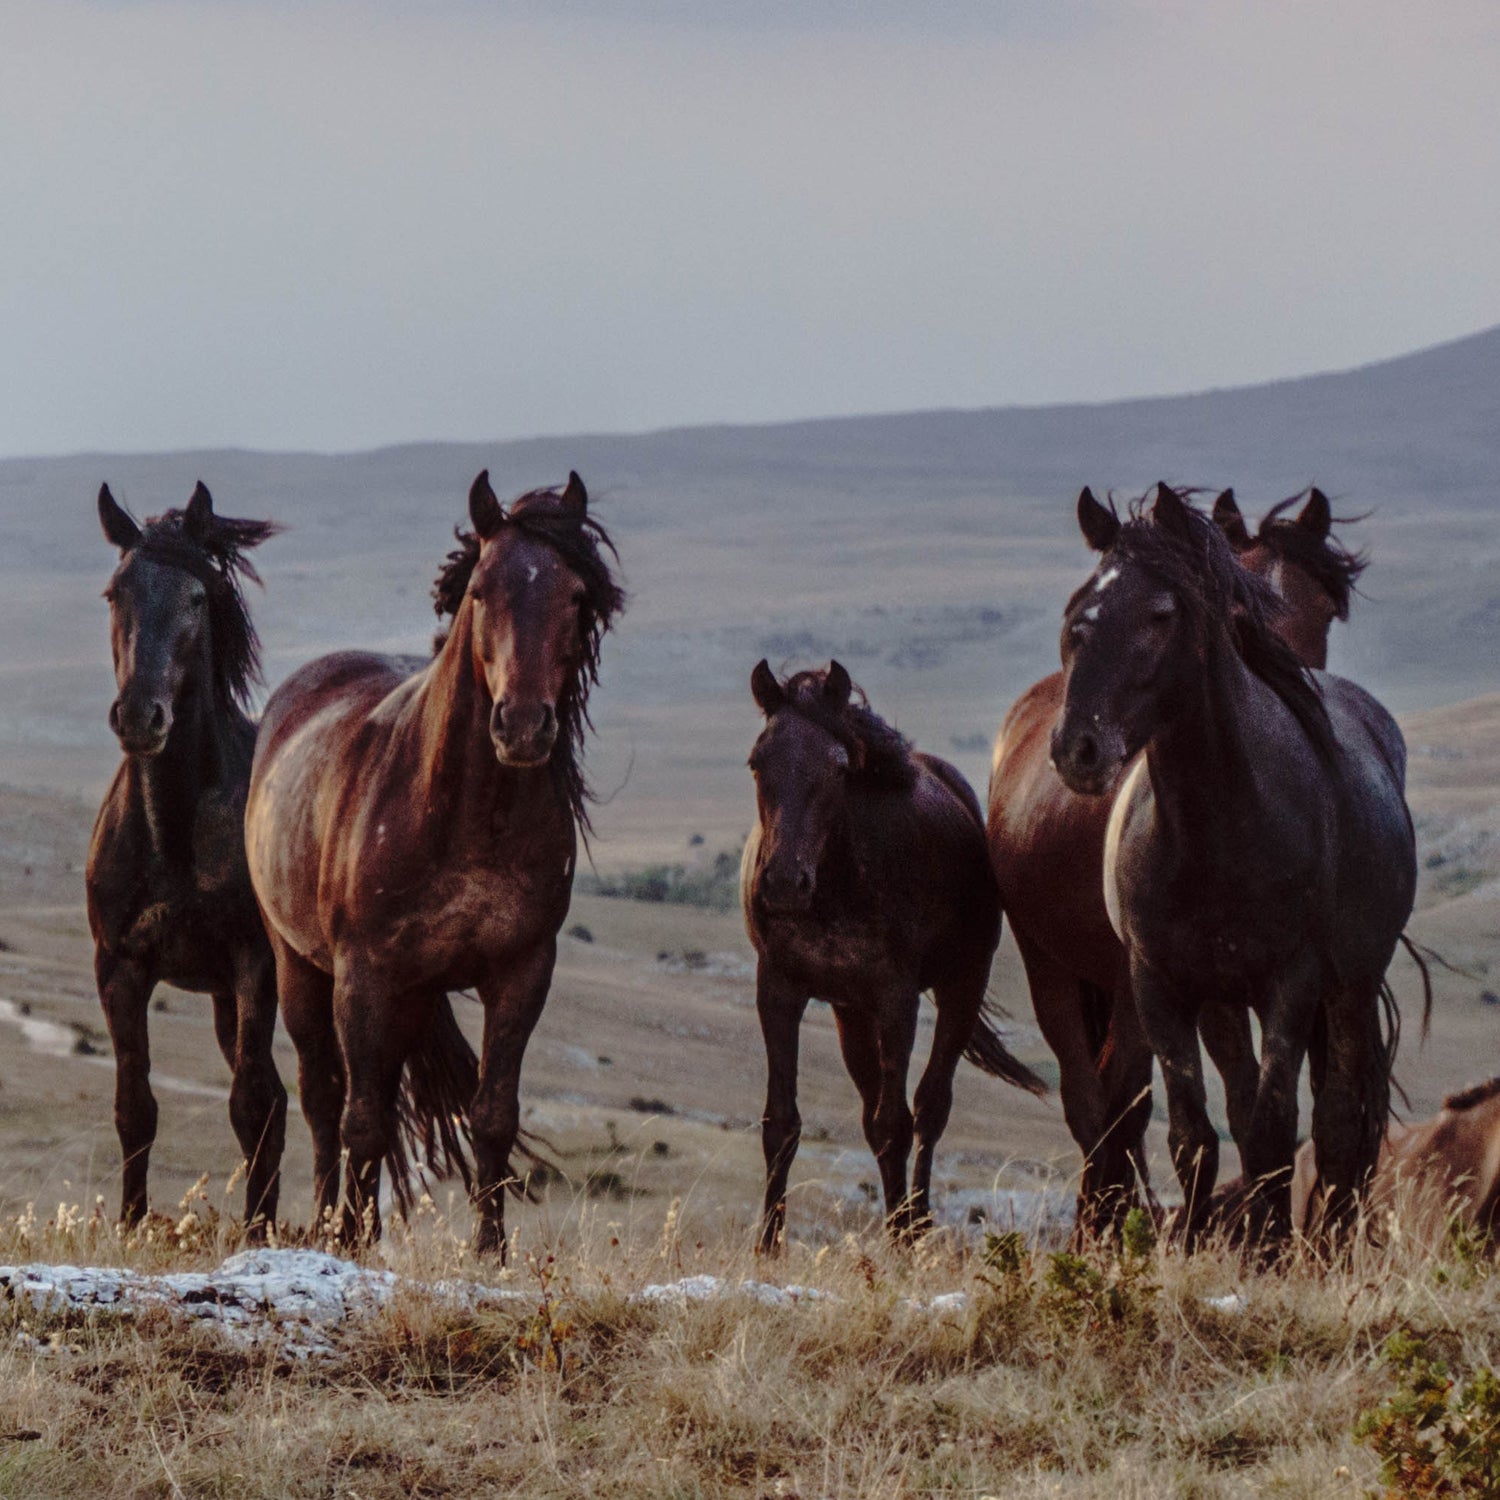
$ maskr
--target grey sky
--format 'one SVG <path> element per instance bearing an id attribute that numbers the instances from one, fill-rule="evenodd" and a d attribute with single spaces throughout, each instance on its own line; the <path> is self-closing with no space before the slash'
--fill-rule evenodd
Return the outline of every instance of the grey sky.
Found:
<path id="1" fill-rule="evenodd" d="M 1500 6 L 1493 0 L 1353 0 L 1086 4 L 628 0 L 554 4 L 0 0 L 0 454 L 222 445 L 346 449 L 421 438 L 476 438 L 926 407 L 1094 399 L 1259 380 L 1391 355 L 1500 322 Z"/>

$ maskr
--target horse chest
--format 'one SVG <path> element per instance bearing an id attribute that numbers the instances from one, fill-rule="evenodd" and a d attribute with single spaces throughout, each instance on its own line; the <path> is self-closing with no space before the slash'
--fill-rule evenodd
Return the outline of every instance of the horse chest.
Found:
<path id="1" fill-rule="evenodd" d="M 894 963 L 889 925 L 859 916 L 845 916 L 835 920 L 821 919 L 816 914 L 806 917 L 775 917 L 763 925 L 762 948 L 773 956 L 777 967 L 812 990 L 823 992 L 835 998 L 845 987 L 864 988 L 872 976 L 891 968 Z"/>

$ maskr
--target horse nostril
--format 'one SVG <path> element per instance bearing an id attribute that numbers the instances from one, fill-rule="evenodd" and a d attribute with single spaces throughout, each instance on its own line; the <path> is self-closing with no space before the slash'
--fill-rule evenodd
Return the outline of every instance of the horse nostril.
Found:
<path id="1" fill-rule="evenodd" d="M 505 700 L 497 700 L 493 705 L 490 720 L 491 735 L 498 737 L 502 736 L 504 732 L 504 722 Z"/>
<path id="2" fill-rule="evenodd" d="M 159 701 L 153 704 L 149 727 L 151 733 L 158 734 L 165 728 L 166 717 L 164 707 Z"/>
<path id="3" fill-rule="evenodd" d="M 555 731 L 556 723 L 556 715 L 552 704 L 544 704 L 541 711 L 541 734 L 550 735 Z"/>
<path id="4" fill-rule="evenodd" d="M 804 866 L 797 871 L 795 886 L 798 896 L 806 896 L 812 893 L 814 881 L 813 872 L 808 868 Z"/>
<path id="5" fill-rule="evenodd" d="M 1100 754 L 1098 742 L 1094 735 L 1086 732 L 1077 737 L 1074 744 L 1072 757 L 1076 765 L 1085 769 L 1092 768 L 1098 764 Z"/>
<path id="6" fill-rule="evenodd" d="M 118 734 L 120 730 L 120 701 L 116 699 L 111 705 L 108 712 L 108 721 L 110 729 Z"/>

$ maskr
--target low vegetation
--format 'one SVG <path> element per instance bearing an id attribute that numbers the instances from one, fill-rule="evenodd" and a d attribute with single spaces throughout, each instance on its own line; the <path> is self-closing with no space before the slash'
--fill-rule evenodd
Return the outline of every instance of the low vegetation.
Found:
<path id="1" fill-rule="evenodd" d="M 247 1350 L 162 1315 L 50 1315 L 0 1303 L 0 1497 L 46 1494 L 372 1497 L 422 1495 L 796 1497 L 977 1496 L 1492 1495 L 1500 1484 L 1499 1277 L 1465 1236 L 1433 1252 L 1390 1226 L 1335 1270 L 1302 1256 L 1281 1271 L 1251 1271 L 1224 1248 L 1184 1258 L 1136 1219 L 1118 1252 L 1044 1252 L 1013 1233 L 971 1242 L 940 1233 L 909 1252 L 858 1236 L 818 1247 L 794 1242 L 779 1262 L 756 1262 L 740 1243 L 690 1239 L 678 1204 L 654 1227 L 581 1195 L 552 1242 L 515 1233 L 508 1267 L 474 1264 L 456 1227 L 429 1201 L 373 1255 L 418 1282 L 461 1277 L 528 1290 L 524 1303 L 469 1312 L 413 1288 L 343 1335 L 336 1357 L 295 1361 L 274 1343 Z M 157 1219 L 123 1240 L 101 1213 L 24 1214 L 0 1230 L 0 1258 L 201 1269 L 237 1247 L 233 1229 L 198 1192 L 175 1219 Z M 701 1274 L 814 1287 L 827 1295 L 775 1307 L 735 1294 L 699 1302 L 641 1300 L 642 1288 Z"/>
<path id="2" fill-rule="evenodd" d="M 607 874 L 581 872 L 576 878 L 576 888 L 580 893 L 660 904 L 680 905 L 724 913 L 736 908 L 739 901 L 739 878 L 741 850 L 723 850 L 709 861 L 693 864 L 655 864 L 632 870 Z"/>

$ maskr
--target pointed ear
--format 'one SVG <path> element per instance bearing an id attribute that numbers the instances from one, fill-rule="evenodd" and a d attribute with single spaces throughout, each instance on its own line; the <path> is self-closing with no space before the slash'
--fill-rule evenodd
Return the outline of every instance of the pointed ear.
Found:
<path id="1" fill-rule="evenodd" d="M 489 540 L 499 529 L 505 519 L 503 510 L 491 486 L 487 469 L 481 471 L 472 484 L 469 496 L 469 512 L 471 521 L 480 540 Z"/>
<path id="2" fill-rule="evenodd" d="M 1077 517 L 1083 536 L 1091 549 L 1098 552 L 1105 552 L 1113 545 L 1119 534 L 1120 523 L 1112 505 L 1108 509 L 1097 501 L 1089 488 L 1085 487 L 1080 493 L 1077 504 Z"/>
<path id="3" fill-rule="evenodd" d="M 107 540 L 123 554 L 137 542 L 141 534 L 140 527 L 115 500 L 106 483 L 101 486 L 98 497 L 98 511 L 102 528 Z"/>
<path id="4" fill-rule="evenodd" d="M 1160 526 L 1177 537 L 1186 539 L 1191 537 L 1190 508 L 1174 489 L 1164 483 L 1157 485 L 1156 498 L 1152 513 L 1153 524 Z"/>
<path id="5" fill-rule="evenodd" d="M 1220 493 L 1213 506 L 1212 517 L 1236 552 L 1248 551 L 1254 544 L 1231 488 Z"/>
<path id="6" fill-rule="evenodd" d="M 847 669 L 836 660 L 831 659 L 824 687 L 824 696 L 827 701 L 836 707 L 841 709 L 849 703 L 853 685 Z"/>
<path id="7" fill-rule="evenodd" d="M 583 482 L 576 471 L 570 471 L 567 483 L 560 497 L 562 508 L 567 511 L 574 512 L 581 516 L 586 512 L 588 496 Z"/>
<path id="8" fill-rule="evenodd" d="M 785 703 L 785 694 L 764 657 L 752 671 L 750 682 L 753 699 L 769 720 Z"/>
<path id="9" fill-rule="evenodd" d="M 1297 524 L 1300 528 L 1309 532 L 1320 540 L 1326 539 L 1331 531 L 1332 520 L 1330 503 L 1324 493 L 1314 486 L 1310 491 L 1308 499 L 1297 519 Z"/>
<path id="10" fill-rule="evenodd" d="M 208 535 L 213 517 L 212 498 L 206 486 L 199 480 L 185 510 L 184 517 L 185 530 L 192 539 L 201 543 Z"/>

